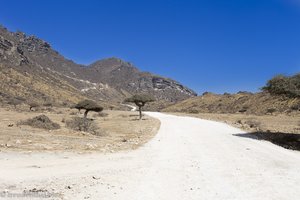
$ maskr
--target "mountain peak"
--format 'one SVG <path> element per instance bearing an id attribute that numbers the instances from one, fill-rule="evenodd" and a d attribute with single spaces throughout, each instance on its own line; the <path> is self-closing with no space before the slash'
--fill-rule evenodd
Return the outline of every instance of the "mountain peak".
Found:
<path id="1" fill-rule="evenodd" d="M 93 67 L 110 67 L 121 66 L 121 65 L 130 67 L 132 66 L 133 68 L 133 65 L 129 62 L 127 62 L 119 58 L 115 57 L 109 57 L 111 58 L 107 58 L 96 61 L 88 66 Z"/>

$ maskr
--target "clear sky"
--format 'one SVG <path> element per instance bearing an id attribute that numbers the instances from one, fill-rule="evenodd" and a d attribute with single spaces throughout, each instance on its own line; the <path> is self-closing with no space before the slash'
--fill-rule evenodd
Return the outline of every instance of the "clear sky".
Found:
<path id="1" fill-rule="evenodd" d="M 300 71 L 300 0 L 146 0 L 35 0 L 0 0 L 1 9 L 0 16 L 0 23 L 12 31 L 19 30 L 29 34 L 35 35 L 47 41 L 64 56 L 81 64 L 89 64 L 100 59 L 115 56 L 131 62 L 142 70 L 148 71 L 178 80 L 198 92 L 210 91 L 218 93 L 229 92 L 236 92 L 241 90 L 256 91 L 265 84 L 266 80 L 279 73 L 289 75 Z"/>

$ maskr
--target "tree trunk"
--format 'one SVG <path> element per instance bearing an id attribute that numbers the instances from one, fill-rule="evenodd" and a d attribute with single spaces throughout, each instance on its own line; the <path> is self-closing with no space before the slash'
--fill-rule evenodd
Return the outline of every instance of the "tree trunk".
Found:
<path id="1" fill-rule="evenodd" d="M 86 110 L 84 113 L 84 118 L 87 118 L 87 113 L 88 115 L 89 110 Z"/>
<path id="2" fill-rule="evenodd" d="M 142 106 L 139 106 L 139 120 L 143 119 L 142 118 Z"/>

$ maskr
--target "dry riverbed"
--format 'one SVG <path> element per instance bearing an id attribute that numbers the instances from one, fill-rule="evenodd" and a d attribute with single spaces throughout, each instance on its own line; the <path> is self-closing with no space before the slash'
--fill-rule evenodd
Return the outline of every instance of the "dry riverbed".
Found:
<path id="1" fill-rule="evenodd" d="M 27 152 L 38 151 L 75 151 L 81 153 L 94 151 L 107 153 L 110 152 L 123 151 L 135 149 L 150 140 L 157 132 L 160 126 L 159 120 L 146 116 L 140 122 L 138 119 L 137 113 L 124 111 L 103 111 L 108 115 L 101 115 L 91 112 L 89 113 L 88 117 L 93 119 L 96 124 L 100 129 L 100 135 L 98 136 L 85 132 L 73 131 L 66 127 L 66 122 L 76 116 L 83 116 L 77 110 L 73 110 L 61 108 L 54 108 L 49 111 L 30 111 L 32 112 L 21 110 L 17 111 L 13 109 L 5 108 L 0 108 L 0 151 L 23 151 Z M 57 123 L 62 127 L 57 130 L 47 130 L 35 128 L 24 125 L 16 125 L 20 121 L 35 117 L 42 114 L 48 116 L 52 121 Z"/>

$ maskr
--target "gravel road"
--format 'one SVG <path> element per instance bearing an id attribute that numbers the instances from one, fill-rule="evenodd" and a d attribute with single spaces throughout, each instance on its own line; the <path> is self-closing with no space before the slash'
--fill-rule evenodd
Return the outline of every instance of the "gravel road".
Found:
<path id="1" fill-rule="evenodd" d="M 18 194 L 23 191 L 48 192 L 52 199 L 134 200 L 212 200 L 216 199 L 229 200 L 295 200 L 300 198 L 300 152 L 288 150 L 264 141 L 260 141 L 235 135 L 244 132 L 222 123 L 187 117 L 174 116 L 160 113 L 146 113 L 161 120 L 161 127 L 158 133 L 152 140 L 142 147 L 134 151 L 109 154 L 44 153 L 34 153 L 0 152 L 0 189 L 8 194 Z"/>

